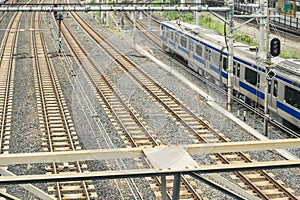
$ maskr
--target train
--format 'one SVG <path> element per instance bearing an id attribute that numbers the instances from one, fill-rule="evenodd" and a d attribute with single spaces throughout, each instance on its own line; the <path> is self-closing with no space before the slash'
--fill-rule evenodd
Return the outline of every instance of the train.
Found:
<path id="1" fill-rule="evenodd" d="M 279 57 L 272 58 L 272 67 L 267 76 L 267 71 L 264 63 L 260 61 L 258 49 L 238 42 L 234 42 L 233 69 L 233 76 L 232 80 L 233 88 L 233 94 L 240 99 L 249 104 L 263 107 L 265 98 L 265 91 L 266 83 L 268 83 L 268 109 L 282 119 L 283 125 L 299 133 L 300 131 L 300 60 L 294 59 L 286 59 Z M 167 52 L 176 55 L 184 60 L 189 68 L 200 75 L 205 77 L 213 81 L 226 88 L 228 80 L 228 46 L 225 37 L 214 31 L 200 26 L 174 20 L 162 22 L 160 28 L 160 37 L 162 48 Z"/>

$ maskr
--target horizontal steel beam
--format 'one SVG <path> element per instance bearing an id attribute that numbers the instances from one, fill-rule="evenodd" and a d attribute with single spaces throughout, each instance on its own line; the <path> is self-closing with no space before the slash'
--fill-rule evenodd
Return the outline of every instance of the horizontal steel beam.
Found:
<path id="1" fill-rule="evenodd" d="M 180 12 L 193 11 L 199 11 L 197 12 L 206 11 L 229 11 L 229 7 L 205 7 L 201 6 L 185 7 L 178 6 L 166 7 L 160 6 L 162 7 L 148 6 L 72 6 L 56 6 L 58 7 L 50 6 L 34 6 L 26 7 L 28 6 L 18 7 L 13 7 L 10 6 L 6 7 L 0 7 L 0 12 L 55 12 L 53 11 L 62 12 L 72 12 L 70 11 L 79 12 L 104 11 L 120 11 L 118 12 L 127 11 L 176 11 Z"/>
<path id="2" fill-rule="evenodd" d="M 88 150 L 75 151 L 55 152 L 22 153 L 20 154 L 0 154 L 0 165 L 18 164 L 35 163 L 62 162 L 80 161 L 89 160 L 117 159 L 127 158 L 131 158 L 146 157 L 145 148 L 119 148 L 117 149 L 110 149 Z M 236 152 L 243 151 L 266 150 L 285 149 L 296 148 L 300 148 L 300 139 L 284 139 L 282 140 L 254 141 L 235 142 L 221 143 L 197 144 L 190 145 L 164 146 L 155 147 L 152 149 L 172 148 L 176 147 L 184 149 L 187 153 L 192 154 L 209 154 L 213 153 Z"/>
<path id="3" fill-rule="evenodd" d="M 282 139 L 278 140 L 256 141 L 251 141 L 231 142 L 221 143 L 207 144 L 203 144 L 189 145 L 184 147 L 188 153 L 193 154 L 198 154 L 203 152 L 206 153 L 215 153 L 236 152 L 245 151 L 266 150 L 274 150 L 283 149 L 300 148 L 300 139 Z"/>
<path id="4" fill-rule="evenodd" d="M 55 198 L 50 195 L 46 193 L 40 189 L 34 186 L 30 183 L 26 183 L 28 184 L 19 184 L 19 186 L 35 195 L 41 199 L 46 200 L 55 200 Z M 15 177 L 16 175 L 6 169 L 0 167 L 0 172 L 1 176 L 4 176 Z"/>
<path id="5" fill-rule="evenodd" d="M 166 175 L 164 176 L 173 175 L 179 173 L 187 174 L 194 173 L 206 174 L 207 173 L 213 173 L 226 172 L 250 170 L 266 169 L 283 168 L 300 167 L 300 160 L 295 160 L 291 161 L 290 160 L 286 161 L 259 162 L 252 163 L 234 164 L 221 164 L 209 166 L 200 166 L 200 168 L 194 169 L 188 169 L 176 170 L 166 169 L 162 170 L 154 169 L 134 169 L 130 170 L 110 171 L 85 172 L 83 173 L 71 173 L 36 175 L 30 175 L 12 176 L 0 177 L 0 185 L 5 184 L 21 184 L 43 182 L 56 182 L 71 181 L 92 180 L 115 179 L 125 178 L 146 177 L 159 176 Z"/>

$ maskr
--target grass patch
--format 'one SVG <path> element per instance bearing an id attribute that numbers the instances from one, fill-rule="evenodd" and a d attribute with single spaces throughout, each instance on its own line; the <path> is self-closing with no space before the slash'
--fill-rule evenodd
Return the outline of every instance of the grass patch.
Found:
<path id="1" fill-rule="evenodd" d="M 192 24 L 194 24 L 194 15 L 191 13 L 181 13 L 174 11 L 169 12 L 171 13 L 166 13 L 165 11 L 164 16 L 165 17 L 169 20 L 178 20 Z"/>
<path id="2" fill-rule="evenodd" d="M 207 28 L 212 29 L 218 32 L 219 34 L 224 35 L 224 24 L 218 21 L 212 19 L 210 16 L 206 15 L 201 15 L 199 20 L 199 24 L 202 26 Z M 226 32 L 228 33 L 228 28 L 226 28 Z"/>
<path id="3" fill-rule="evenodd" d="M 221 22 L 216 20 L 213 20 L 210 16 L 206 15 L 201 15 L 199 22 L 200 25 L 207 28 L 212 29 L 218 32 L 219 34 L 224 35 L 225 35 L 224 30 L 224 23 Z M 252 37 L 248 35 L 238 31 L 235 31 L 234 33 L 234 37 L 235 41 L 237 41 L 246 44 L 250 46 L 258 46 L 258 43 L 255 42 Z M 228 35 L 229 31 L 229 29 L 227 25 L 226 27 L 226 35 Z"/>
<path id="4" fill-rule="evenodd" d="M 281 52 L 280 56 L 287 59 L 300 59 L 300 52 L 292 51 L 284 51 L 286 52 Z"/>

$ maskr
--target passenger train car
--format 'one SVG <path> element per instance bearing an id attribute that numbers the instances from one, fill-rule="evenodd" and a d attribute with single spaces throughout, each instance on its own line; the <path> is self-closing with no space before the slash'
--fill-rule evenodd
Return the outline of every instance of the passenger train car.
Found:
<path id="1" fill-rule="evenodd" d="M 184 59 L 188 64 L 189 68 L 201 75 L 218 82 L 226 87 L 228 78 L 228 55 L 225 38 L 214 31 L 198 26 L 176 21 L 168 21 L 163 23 L 162 22 L 160 36 L 164 50 L 177 55 Z M 280 57 L 276 57 L 271 60 L 276 66 L 272 69 L 274 77 L 268 80 L 269 88 L 268 93 L 269 109 L 273 112 L 278 114 L 282 119 L 284 124 L 300 133 L 300 60 L 286 60 Z M 266 70 L 263 64 L 259 60 L 256 48 L 252 48 L 244 44 L 234 42 L 233 75 L 232 83 L 234 88 L 234 94 L 248 103 L 256 102 L 260 105 L 264 105 L 265 91 Z"/>

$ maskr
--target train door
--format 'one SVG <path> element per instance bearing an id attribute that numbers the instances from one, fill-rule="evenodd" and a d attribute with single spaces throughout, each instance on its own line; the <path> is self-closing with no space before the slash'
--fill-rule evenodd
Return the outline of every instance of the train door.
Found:
<path id="1" fill-rule="evenodd" d="M 190 38 L 188 41 L 189 41 L 188 44 L 189 56 L 188 54 L 189 58 L 192 58 L 192 56 L 194 52 L 194 40 L 193 42 Z"/>
<path id="2" fill-rule="evenodd" d="M 272 97 L 272 93 L 273 89 L 272 88 L 272 81 L 271 80 L 267 80 L 268 82 L 268 95 L 267 93 L 268 105 L 272 107 L 273 107 Z"/>
<path id="3" fill-rule="evenodd" d="M 237 89 L 239 87 L 240 75 L 241 66 L 240 63 L 234 61 L 233 64 L 233 85 L 236 86 Z"/>
<path id="4" fill-rule="evenodd" d="M 174 32 L 175 36 L 174 34 L 175 38 L 175 44 L 174 51 L 177 51 L 178 49 L 179 40 L 179 36 L 178 32 Z"/>
<path id="5" fill-rule="evenodd" d="M 278 81 L 273 79 L 273 84 L 272 81 L 270 81 L 268 82 L 269 86 L 268 94 L 269 93 L 270 93 L 269 98 L 269 105 L 273 108 L 277 109 L 277 104 L 278 88 Z"/>
<path id="6" fill-rule="evenodd" d="M 211 50 L 207 47 L 205 47 L 204 63 L 204 69 L 205 67 L 207 74 L 209 72 L 210 68 L 210 64 L 211 54 Z"/>
<path id="7" fill-rule="evenodd" d="M 222 54 L 220 54 L 220 63 L 219 70 L 221 73 L 219 74 L 220 78 L 219 78 L 224 84 L 228 84 L 227 79 L 228 81 L 228 75 L 226 78 L 225 74 L 229 75 L 228 72 L 228 61 L 227 57 L 222 56 Z"/>

